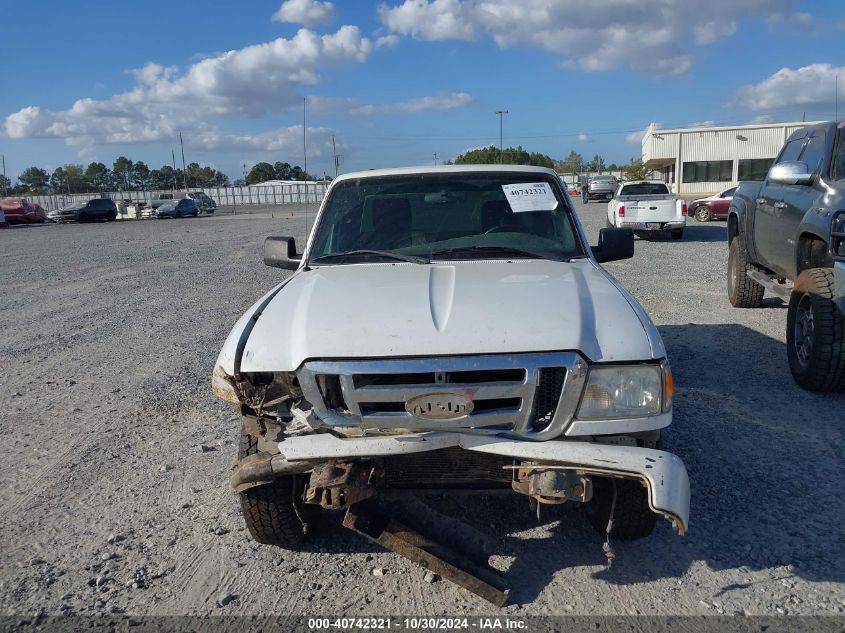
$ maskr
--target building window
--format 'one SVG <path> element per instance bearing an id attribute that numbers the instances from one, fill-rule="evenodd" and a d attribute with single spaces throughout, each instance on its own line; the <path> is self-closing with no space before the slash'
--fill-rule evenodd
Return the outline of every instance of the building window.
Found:
<path id="1" fill-rule="evenodd" d="M 688 183 L 711 182 L 728 182 L 732 181 L 733 160 L 723 160 L 721 161 L 707 161 L 685 162 L 683 165 L 683 182 Z"/>
<path id="2" fill-rule="evenodd" d="M 738 181 L 761 181 L 765 179 L 774 159 L 740 159 L 738 166 Z"/>

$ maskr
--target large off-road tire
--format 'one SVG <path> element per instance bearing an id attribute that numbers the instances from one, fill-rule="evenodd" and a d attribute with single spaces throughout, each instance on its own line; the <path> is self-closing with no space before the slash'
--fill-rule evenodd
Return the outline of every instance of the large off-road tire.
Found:
<path id="1" fill-rule="evenodd" d="M 253 539 L 259 543 L 290 548 L 300 544 L 310 535 L 317 512 L 315 507 L 303 503 L 302 496 L 307 480 L 307 475 L 287 475 L 279 477 L 270 483 L 254 487 L 239 493 L 240 502 L 246 526 Z M 238 455 L 240 459 L 257 452 L 257 439 L 242 430 L 240 439 Z"/>
<path id="2" fill-rule="evenodd" d="M 795 281 L 787 312 L 787 351 L 790 370 L 797 384 L 806 390 L 820 392 L 845 392 L 845 318 L 834 302 L 834 277 L 832 269 L 814 268 L 802 271 Z"/>
<path id="3" fill-rule="evenodd" d="M 747 276 L 748 270 L 753 270 L 753 266 L 748 260 L 739 237 L 736 237 L 730 242 L 727 272 L 728 297 L 732 306 L 740 308 L 756 308 L 762 304 L 765 288 L 761 285 Z"/>
<path id="4" fill-rule="evenodd" d="M 605 536 L 612 509 L 613 511 L 613 524 L 609 538 L 627 541 L 645 538 L 653 532 L 657 519 L 657 514 L 650 509 L 648 502 L 648 492 L 644 485 L 638 480 L 604 478 L 596 477 L 593 481 L 593 497 L 586 507 L 586 514 L 591 524 L 598 533 Z M 615 508 L 613 508 L 614 482 L 616 490 Z"/>

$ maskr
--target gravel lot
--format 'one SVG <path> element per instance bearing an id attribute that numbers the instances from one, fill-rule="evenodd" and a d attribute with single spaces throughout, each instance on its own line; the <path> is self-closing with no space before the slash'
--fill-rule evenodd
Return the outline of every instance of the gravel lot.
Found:
<path id="1" fill-rule="evenodd" d="M 425 583 L 423 570 L 393 554 L 382 551 L 340 527 L 340 515 L 332 516 L 305 550 L 294 552 L 260 546 L 249 540 L 227 481 L 240 422 L 229 407 L 213 398 L 209 386 L 213 360 L 235 319 L 285 273 L 261 265 L 262 238 L 271 234 L 305 235 L 304 213 L 279 207 L 250 213 L 181 220 L 31 227 L 0 231 L 0 430 L 4 439 L 0 447 L 0 614 L 367 614 L 821 614 L 845 614 L 845 511 L 842 507 L 844 396 L 811 395 L 796 388 L 789 375 L 784 347 L 785 305 L 772 298 L 759 310 L 734 310 L 726 299 L 724 223 L 691 224 L 683 242 L 638 240 L 635 259 L 607 265 L 641 302 L 663 332 L 678 386 L 674 423 L 666 435 L 667 448 L 685 459 L 693 487 L 690 534 L 679 539 L 664 521 L 647 541 L 616 545 L 617 561 L 607 570 L 599 538 L 576 507 L 551 508 L 537 521 L 522 497 L 466 498 L 443 507 L 500 537 L 500 549 L 491 562 L 505 572 L 512 585 L 512 604 L 501 611 L 447 582 Z M 577 204 L 592 238 L 604 224 L 605 204 Z"/>

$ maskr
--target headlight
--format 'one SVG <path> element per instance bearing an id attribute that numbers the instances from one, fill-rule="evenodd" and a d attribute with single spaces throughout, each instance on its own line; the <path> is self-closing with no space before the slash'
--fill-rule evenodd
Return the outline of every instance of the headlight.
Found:
<path id="1" fill-rule="evenodd" d="M 595 366 L 590 369 L 586 386 L 582 397 L 577 416 L 578 420 L 597 420 L 634 418 L 654 416 L 667 411 L 671 408 L 673 385 L 671 372 L 667 362 L 659 365 L 614 366 Z"/>

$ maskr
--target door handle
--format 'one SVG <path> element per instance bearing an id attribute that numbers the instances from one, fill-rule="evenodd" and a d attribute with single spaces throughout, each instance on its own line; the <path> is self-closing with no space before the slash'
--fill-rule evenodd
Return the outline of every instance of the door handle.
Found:
<path id="1" fill-rule="evenodd" d="M 788 204 L 782 201 L 777 201 L 774 205 L 775 208 L 779 209 L 783 209 L 787 208 Z"/>

